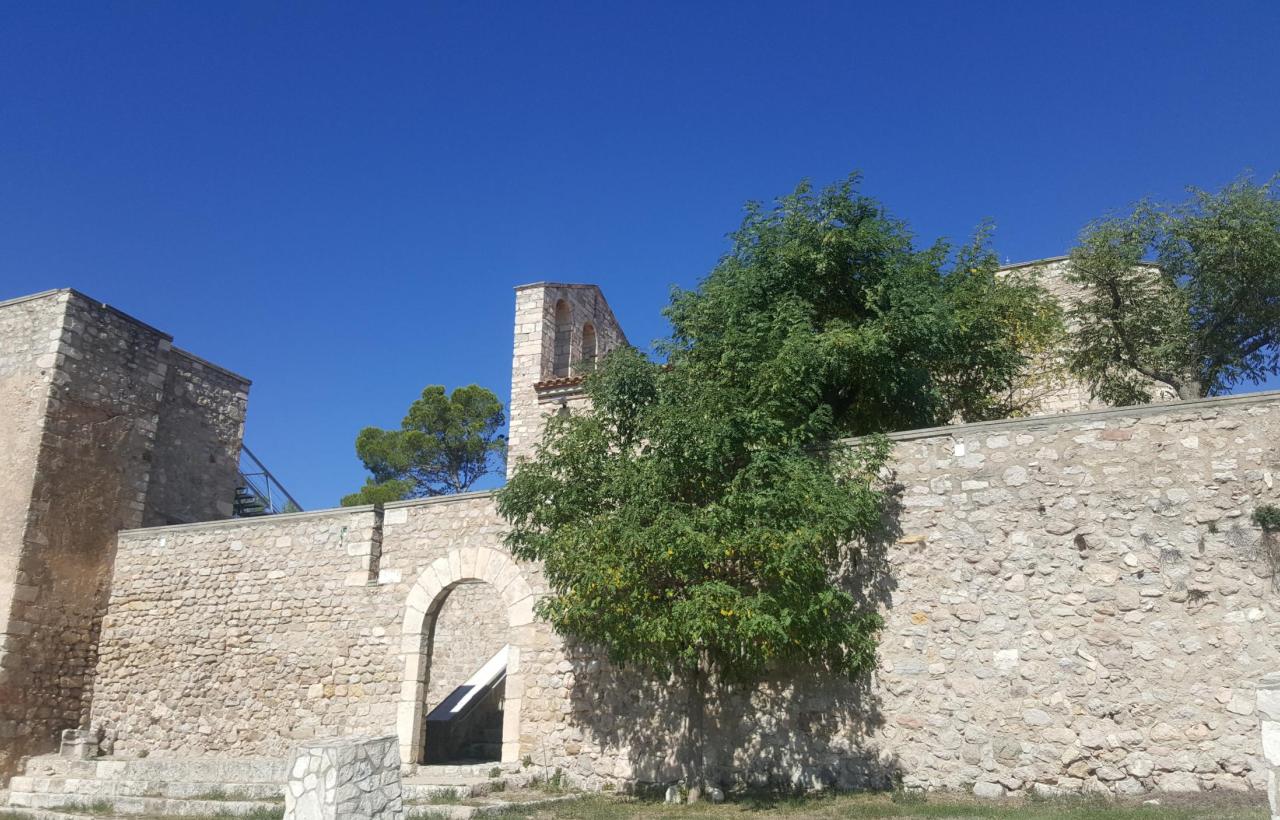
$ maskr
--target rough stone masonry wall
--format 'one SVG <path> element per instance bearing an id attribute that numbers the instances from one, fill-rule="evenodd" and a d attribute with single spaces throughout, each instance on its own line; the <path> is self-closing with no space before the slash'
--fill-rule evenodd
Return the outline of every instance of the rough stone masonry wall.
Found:
<path id="1" fill-rule="evenodd" d="M 147 749 L 189 754 L 235 752 L 282 755 L 299 739 L 362 733 L 369 723 L 386 723 L 399 687 L 399 671 L 388 668 L 385 657 L 393 641 L 378 610 L 377 564 L 376 514 L 371 507 L 121 533 L 108 613 L 104 620 L 92 709 L 92 725 L 106 727 L 117 753 Z"/>
<path id="2" fill-rule="evenodd" d="M 146 750 L 190 754 L 284 755 L 297 740 L 345 735 L 395 732 L 404 668 L 401 634 L 409 590 L 429 565 L 452 549 L 498 546 L 502 530 L 488 493 L 391 506 L 383 513 L 357 508 L 131 531 L 120 535 L 111 600 L 104 624 L 93 704 L 93 724 L 107 728 L 119 752 Z M 490 634 L 492 603 L 465 586 L 461 596 L 445 608 L 446 631 L 480 646 L 505 643 L 505 635 Z M 464 604 L 482 605 L 470 635 L 465 629 Z M 442 675 L 455 665 L 444 661 Z"/>
<path id="3" fill-rule="evenodd" d="M 896 536 L 865 554 L 862 591 L 886 613 L 880 668 L 871 680 L 846 682 L 793 669 L 752 690 L 732 690 L 714 707 L 716 768 L 729 780 L 847 786 L 890 783 L 1006 792 L 1264 787 L 1252 682 L 1280 664 L 1280 606 L 1248 517 L 1255 505 L 1280 498 L 1280 395 L 1259 394 L 1200 402 L 954 427 L 899 435 L 893 463 L 901 489 Z M 117 578 L 103 640 L 93 717 L 118 733 L 121 748 L 162 752 L 282 755 L 295 738 L 311 734 L 382 733 L 402 724 L 406 625 L 417 611 L 415 578 L 443 586 L 503 563 L 502 526 L 487 494 L 388 506 L 378 540 L 373 511 L 346 511 L 126 533 L 120 537 Z M 516 659 L 508 683 L 504 759 L 528 757 L 587 786 L 675 777 L 683 708 L 678 686 L 610 666 L 595 652 L 565 645 L 543 623 L 510 629 Z M 517 568 L 534 593 L 546 588 L 535 565 Z"/>
<path id="4" fill-rule="evenodd" d="M 66 305 L 52 360 L 53 382 L 47 406 L 18 572 L 33 592 L 13 607 L 12 625 L 21 627 L 9 650 L 20 657 L 18 710 L 22 712 L 20 732 L 26 735 L 13 745 L 19 751 L 52 748 L 61 730 L 80 725 L 87 714 L 87 685 L 95 662 L 96 618 L 105 599 L 116 530 L 141 523 L 148 475 L 147 454 L 153 439 L 169 344 L 168 337 L 119 313 L 101 307 L 73 291 L 47 296 Z"/>
<path id="5" fill-rule="evenodd" d="M 953 787 L 979 783 L 986 793 L 1043 788 L 1135 792 L 1143 789 L 1262 788 L 1264 779 L 1253 706 L 1253 681 L 1280 664 L 1280 596 L 1258 551 L 1259 533 L 1248 520 L 1254 506 L 1280 500 L 1280 395 L 1272 393 L 1192 403 L 955 428 L 899 437 L 894 462 L 902 493 L 901 535 L 887 557 L 885 579 L 892 587 L 877 687 L 884 724 L 874 737 L 881 751 L 893 754 L 908 783 Z"/>
<path id="6" fill-rule="evenodd" d="M 0 775 L 9 772 L 20 755 L 54 748 L 60 730 L 85 725 L 101 615 L 106 602 L 117 530 L 178 515 L 209 518 L 229 514 L 247 383 L 172 349 L 170 336 L 72 290 L 61 290 L 0 304 L 0 407 L 6 419 L 3 441 L 5 485 L 0 488 L 0 592 L 4 623 L 0 719 Z M 150 483 L 156 465 L 165 471 L 165 482 Z M 203 493 L 216 483 L 222 506 Z"/>
<path id="7" fill-rule="evenodd" d="M 247 404 L 249 381 L 178 348 L 171 349 L 149 480 L 144 527 L 231 518 L 239 476 L 238 467 Z"/>
<path id="8" fill-rule="evenodd" d="M 20 566 L 35 475 L 35 469 L 66 301 L 44 295 L 0 303 L 0 402 L 4 412 L 0 432 L 0 775 L 12 770 L 26 740 L 24 722 L 28 716 L 24 707 L 25 664 L 18 649 L 24 647 L 29 624 L 13 617 L 14 604 L 30 601 L 38 592 Z"/>

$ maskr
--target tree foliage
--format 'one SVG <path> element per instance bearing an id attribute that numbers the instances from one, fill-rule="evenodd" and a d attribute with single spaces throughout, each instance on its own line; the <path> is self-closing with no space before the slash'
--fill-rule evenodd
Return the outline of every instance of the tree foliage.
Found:
<path id="1" fill-rule="evenodd" d="M 998 275 L 998 259 L 987 243 L 989 231 L 984 227 L 971 242 L 956 249 L 942 240 L 918 250 L 905 223 L 889 215 L 878 201 L 856 192 L 856 176 L 814 195 L 805 184 L 771 210 L 751 204 L 743 224 L 733 236 L 734 247 L 696 291 L 677 292 L 667 312 L 674 329 L 667 349 L 673 364 L 710 366 L 761 385 L 763 400 L 792 406 L 778 416 L 778 423 L 804 430 L 809 421 L 796 415 L 813 406 L 831 414 L 821 422 L 846 435 L 1004 417 L 1016 410 L 1011 394 L 1029 360 L 1028 353 L 1060 328 L 1059 308 L 1034 282 Z"/>
<path id="2" fill-rule="evenodd" d="M 1190 200 L 1169 207 L 1141 201 L 1129 214 L 1089 224 L 1071 255 L 1071 280 L 1081 286 L 1084 296 L 1073 310 L 1071 368 L 1090 383 L 1095 395 L 1114 405 L 1151 402 L 1156 386 L 1165 385 L 1183 400 L 1221 394 L 1244 381 L 1256 382 L 1280 371 L 1280 195 L 1273 181 L 1259 185 L 1242 178 L 1216 193 L 1193 189 Z"/>
<path id="3" fill-rule="evenodd" d="M 613 660 L 682 675 L 689 683 L 691 745 L 699 749 L 701 703 L 708 681 L 756 681 L 771 670 L 805 666 L 852 677 L 873 667 L 879 615 L 861 604 L 848 574 L 860 557 L 853 544 L 875 532 L 882 519 L 878 472 L 888 454 L 885 440 L 873 437 L 858 447 L 837 445 L 840 437 L 995 414 L 998 390 L 1009 387 L 1025 360 L 1017 342 L 1052 315 L 1036 287 L 1000 279 L 983 235 L 957 253 L 950 271 L 944 269 L 951 250 L 942 242 L 918 251 L 904 225 L 856 190 L 853 178 L 815 195 L 805 184 L 770 210 L 752 204 L 729 252 L 695 291 L 676 291 L 666 311 L 673 333 L 660 347 L 667 363 L 656 364 L 634 349 L 616 349 L 586 380 L 592 411 L 551 419 L 533 460 L 520 464 L 497 501 L 510 526 L 508 542 L 516 557 L 541 562 L 553 593 L 539 603 L 539 611 L 561 634 L 606 649 Z"/>
<path id="4" fill-rule="evenodd" d="M 415 498 L 465 492 L 483 475 L 501 466 L 505 450 L 505 438 L 499 433 L 505 420 L 501 403 L 491 391 L 476 384 L 457 388 L 447 397 L 443 386 L 433 385 L 424 389 L 422 395 L 411 405 L 398 431 L 366 426 L 356 437 L 356 452 L 371 476 L 359 492 L 345 496 L 341 503 L 345 506 L 379 503 Z"/>

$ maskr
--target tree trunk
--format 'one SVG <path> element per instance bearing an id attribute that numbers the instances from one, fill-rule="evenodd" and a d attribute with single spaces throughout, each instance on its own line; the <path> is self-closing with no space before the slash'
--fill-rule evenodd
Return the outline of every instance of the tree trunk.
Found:
<path id="1" fill-rule="evenodd" d="M 1192 377 L 1190 377 L 1176 384 L 1177 395 L 1179 399 L 1185 401 L 1199 399 L 1204 397 L 1200 380 Z"/>
<path id="2" fill-rule="evenodd" d="M 688 790 L 688 803 L 700 802 L 707 785 L 706 756 L 707 743 L 706 722 L 708 673 L 705 655 L 700 655 L 698 666 L 689 673 L 687 684 L 688 700 L 685 777 Z"/>

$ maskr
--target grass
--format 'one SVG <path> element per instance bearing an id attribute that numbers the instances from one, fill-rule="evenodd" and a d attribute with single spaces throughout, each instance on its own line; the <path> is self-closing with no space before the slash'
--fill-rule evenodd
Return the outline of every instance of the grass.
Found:
<path id="1" fill-rule="evenodd" d="M 1160 805 L 1146 805 L 1140 801 L 1124 801 L 1073 797 L 1034 800 L 980 801 L 964 795 L 944 794 L 895 802 L 889 794 L 848 794 L 799 798 L 748 797 L 718 805 L 702 803 L 691 806 L 672 806 L 656 801 L 594 795 L 580 800 L 531 809 L 513 809 L 506 816 L 550 820 L 598 820 L 702 818 L 709 820 L 746 820 L 753 817 L 778 817 L 809 820 L 833 820 L 837 818 L 902 818 L 906 820 L 1117 820 L 1269 820 L 1265 799 L 1255 794 L 1230 793 L 1218 795 L 1155 796 Z"/>
<path id="2" fill-rule="evenodd" d="M 233 820 L 280 820 L 283 816 L 283 808 L 269 808 L 263 807 L 246 814 L 238 815 L 223 811 L 207 816 L 192 815 L 176 816 L 139 816 L 151 820 Z M 74 814 L 113 815 L 112 805 L 105 800 L 92 804 L 74 803 L 61 806 L 50 810 L 63 813 Z M 38 820 L 37 816 L 26 812 L 0 809 L 0 820 Z"/>
<path id="3" fill-rule="evenodd" d="M 431 795 L 425 801 L 426 804 L 438 805 L 442 804 L 447 805 L 462 804 L 462 797 L 457 790 L 448 789 Z"/>

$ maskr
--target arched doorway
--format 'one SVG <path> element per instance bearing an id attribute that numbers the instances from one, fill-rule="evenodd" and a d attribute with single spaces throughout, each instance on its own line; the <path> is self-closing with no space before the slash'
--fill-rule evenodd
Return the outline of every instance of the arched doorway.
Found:
<path id="1" fill-rule="evenodd" d="M 455 646 L 445 649 L 444 642 L 455 643 L 459 623 L 465 620 L 467 608 L 488 597 L 490 626 L 483 647 L 499 639 L 501 620 L 505 615 L 505 651 L 488 657 L 506 670 L 501 682 L 501 721 L 500 744 L 493 742 L 499 760 L 509 762 L 520 760 L 519 733 L 521 700 L 523 693 L 519 649 L 533 620 L 533 593 L 516 563 L 503 551 L 487 548 L 459 548 L 436 561 L 421 574 L 408 595 L 402 628 L 402 652 L 406 662 L 396 723 L 402 761 L 426 763 L 429 710 L 442 705 L 451 709 L 459 703 L 444 703 L 441 694 L 448 687 L 451 694 L 470 679 L 454 680 L 482 651 Z M 437 685 L 432 686 L 433 648 L 443 663 Z M 470 710 L 490 708 L 495 704 L 468 701 L 461 706 Z M 492 686 L 474 690 L 490 698 L 496 697 Z M 491 678 L 495 670 L 474 669 L 473 673 Z M 443 629 L 435 642 L 437 623 Z"/>
<path id="2" fill-rule="evenodd" d="M 424 761 L 429 764 L 447 764 L 493 762 L 500 760 L 506 672 L 510 643 L 506 604 L 490 583 L 476 580 L 463 580 L 445 590 L 439 608 L 429 616 L 430 628 L 423 631 L 428 637 L 428 674 L 426 683 Z"/>

